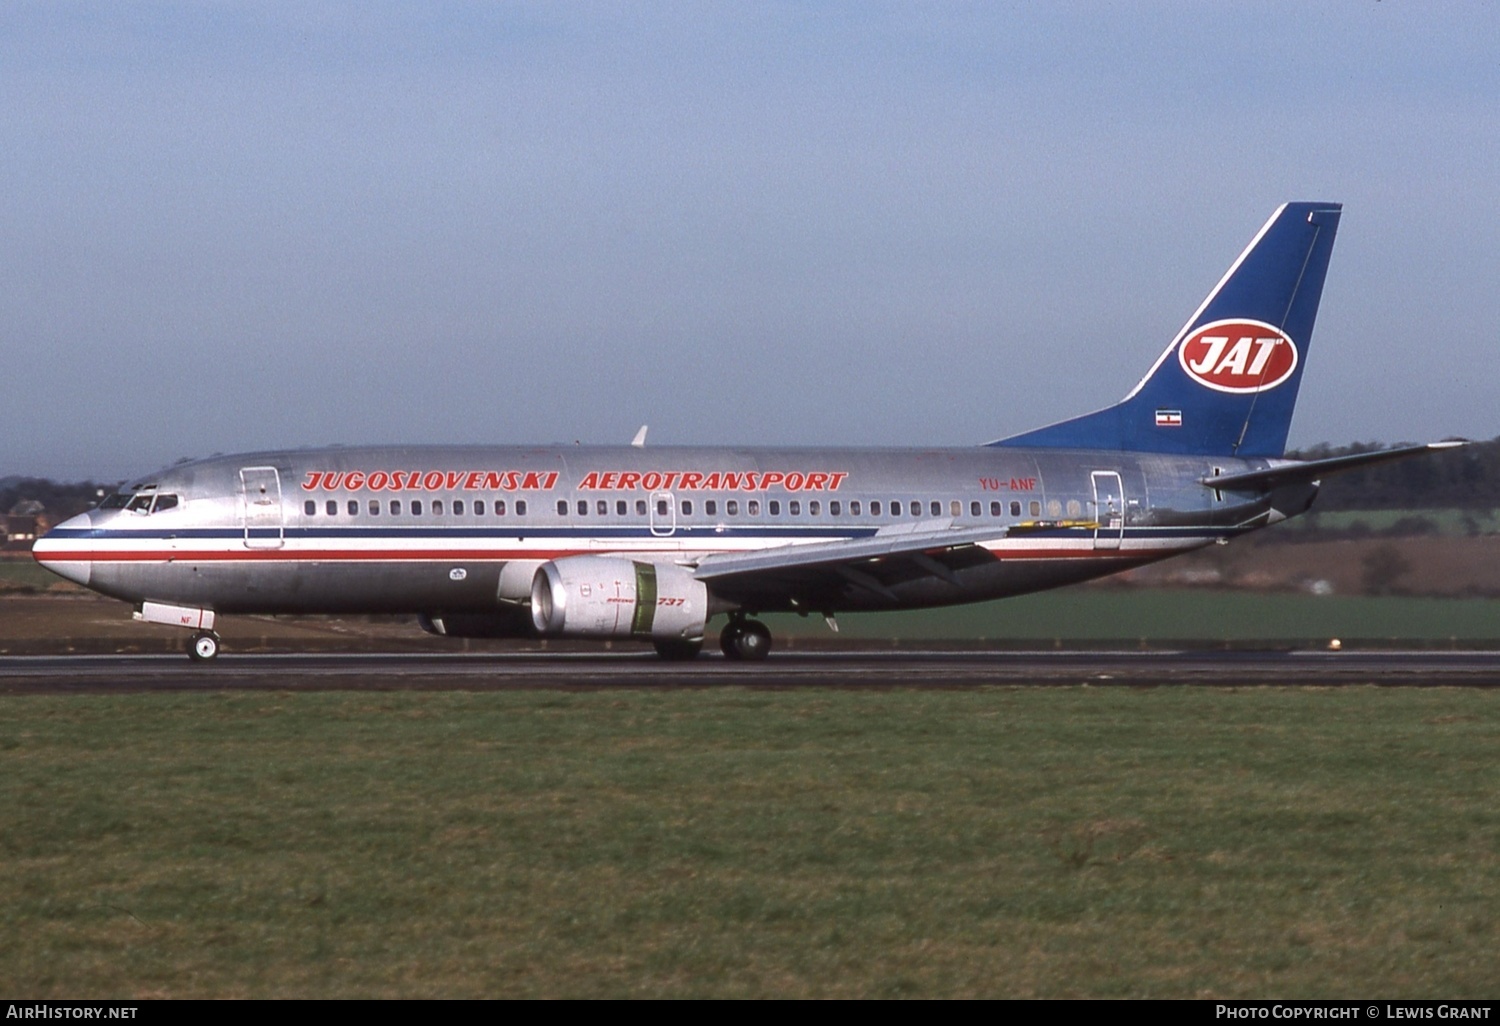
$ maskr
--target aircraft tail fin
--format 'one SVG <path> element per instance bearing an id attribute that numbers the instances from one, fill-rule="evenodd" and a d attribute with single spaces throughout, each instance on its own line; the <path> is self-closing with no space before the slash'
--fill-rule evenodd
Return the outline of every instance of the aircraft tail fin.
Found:
<path id="1" fill-rule="evenodd" d="M 995 446 L 1116 449 L 1174 454 L 1273 457 L 1283 454 L 1342 206 L 1338 203 L 1285 203 L 1270 218 L 1136 387 L 1121 402 L 1105 409 L 990 443 Z"/>

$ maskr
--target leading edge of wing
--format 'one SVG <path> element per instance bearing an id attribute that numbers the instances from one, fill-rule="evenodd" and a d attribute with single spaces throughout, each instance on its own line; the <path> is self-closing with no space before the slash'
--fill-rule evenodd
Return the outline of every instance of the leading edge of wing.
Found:
<path id="1" fill-rule="evenodd" d="M 1311 482 L 1333 473 L 1341 472 L 1419 455 L 1461 447 L 1472 443 L 1461 438 L 1443 441 L 1309 461 L 1289 461 L 1276 463 L 1264 469 L 1234 474 L 1200 478 L 1200 484 L 1217 490 L 1246 491 L 1267 490 L 1288 484 Z"/>
<path id="2" fill-rule="evenodd" d="M 998 540 L 1009 532 L 1003 527 L 952 528 L 950 520 L 921 522 L 881 531 L 868 538 L 804 544 L 792 544 L 745 553 L 715 553 L 698 561 L 695 576 L 703 581 L 744 575 L 845 564 L 874 559 L 939 555 L 955 549 L 976 546 L 979 542 Z"/>

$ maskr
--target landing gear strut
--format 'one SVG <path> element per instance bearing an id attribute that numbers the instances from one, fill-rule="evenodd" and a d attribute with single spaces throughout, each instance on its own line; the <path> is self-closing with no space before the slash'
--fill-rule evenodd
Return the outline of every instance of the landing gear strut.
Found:
<path id="1" fill-rule="evenodd" d="M 739 661 L 757 661 L 765 659 L 770 651 L 772 643 L 771 633 L 767 627 L 758 621 L 741 618 L 732 618 L 720 634 L 720 649 L 727 658 Z"/>
<path id="2" fill-rule="evenodd" d="M 219 655 L 220 641 L 219 635 L 211 631 L 201 631 L 194 634 L 190 639 L 187 646 L 187 651 L 190 658 L 195 661 L 209 661 L 214 659 Z"/>

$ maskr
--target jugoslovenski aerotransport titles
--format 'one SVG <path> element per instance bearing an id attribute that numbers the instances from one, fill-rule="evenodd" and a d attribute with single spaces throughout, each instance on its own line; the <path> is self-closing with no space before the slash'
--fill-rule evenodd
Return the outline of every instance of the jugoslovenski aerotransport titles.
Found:
<path id="1" fill-rule="evenodd" d="M 442 636 L 632 638 L 651 643 L 664 658 L 696 657 L 716 617 L 721 651 L 731 659 L 762 659 L 771 648 L 771 634 L 755 615 L 776 610 L 820 614 L 942 606 L 1010 596 L 1094 578 L 1239 536 L 1308 510 L 1325 474 L 1461 444 L 1446 441 L 1308 462 L 1283 457 L 1340 213 L 1339 204 L 1300 202 L 1279 207 L 1128 396 L 1111 407 L 981 446 L 947 449 L 799 449 L 551 446 L 375 447 L 262 452 L 183 463 L 144 477 L 51 531 L 34 546 L 36 560 L 69 580 L 133 604 L 138 619 L 188 628 L 190 656 L 209 660 L 219 653 L 216 617 L 227 614 L 408 613 Z"/>

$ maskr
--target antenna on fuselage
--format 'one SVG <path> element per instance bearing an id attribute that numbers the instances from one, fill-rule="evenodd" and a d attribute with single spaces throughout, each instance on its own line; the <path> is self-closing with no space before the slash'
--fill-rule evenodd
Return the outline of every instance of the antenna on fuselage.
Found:
<path id="1" fill-rule="evenodd" d="M 648 429 L 648 425 L 643 424 L 635 435 L 631 443 L 631 447 L 644 448 Z"/>

